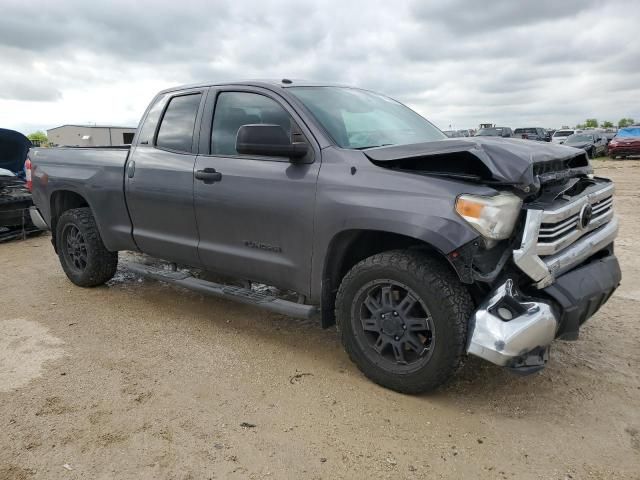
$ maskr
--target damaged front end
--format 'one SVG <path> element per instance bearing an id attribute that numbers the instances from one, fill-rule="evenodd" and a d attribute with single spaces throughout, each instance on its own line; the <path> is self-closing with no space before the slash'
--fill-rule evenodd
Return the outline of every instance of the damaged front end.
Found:
<path id="1" fill-rule="evenodd" d="M 473 296 L 478 307 L 469 322 L 468 353 L 521 373 L 531 373 L 544 367 L 547 361 L 550 345 L 554 339 L 576 340 L 582 323 L 595 314 L 614 292 L 621 280 L 620 266 L 613 252 L 613 243 L 618 231 L 618 222 L 613 211 L 613 182 L 593 176 L 591 166 L 584 152 L 561 146 L 516 140 L 475 138 L 467 140 L 452 140 L 423 145 L 384 148 L 366 153 L 376 165 L 423 175 L 444 177 L 465 182 L 481 183 L 495 188 L 498 196 L 517 195 L 521 200 L 517 217 L 508 236 L 492 236 L 492 227 L 512 215 L 511 211 L 492 215 L 496 220 L 480 229 L 456 207 L 456 211 L 480 233 L 477 239 L 449 253 L 448 259 Z M 468 209 L 472 217 L 481 208 L 471 205 Z"/>

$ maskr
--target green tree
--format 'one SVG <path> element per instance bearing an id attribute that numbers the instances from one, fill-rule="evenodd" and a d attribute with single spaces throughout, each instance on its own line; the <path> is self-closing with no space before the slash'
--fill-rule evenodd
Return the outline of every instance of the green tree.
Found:
<path id="1" fill-rule="evenodd" d="M 618 127 L 621 128 L 627 127 L 632 125 L 635 123 L 633 119 L 631 118 L 621 118 L 618 123 Z"/>
<path id="2" fill-rule="evenodd" d="M 30 141 L 36 145 L 43 146 L 48 144 L 48 138 L 46 134 L 42 131 L 35 131 L 37 132 L 30 133 L 27 137 Z"/>
<path id="3" fill-rule="evenodd" d="M 597 119 L 593 118 L 589 118 L 591 119 L 586 119 L 585 124 L 584 122 L 583 128 L 596 128 L 598 127 L 598 123 Z"/>
<path id="4" fill-rule="evenodd" d="M 604 121 L 601 125 L 602 128 L 613 128 L 614 126 L 613 122 L 609 121 Z"/>

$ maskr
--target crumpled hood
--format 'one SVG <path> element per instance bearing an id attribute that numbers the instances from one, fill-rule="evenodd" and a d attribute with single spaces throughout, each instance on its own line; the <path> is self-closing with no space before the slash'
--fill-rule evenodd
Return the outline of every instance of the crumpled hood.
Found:
<path id="1" fill-rule="evenodd" d="M 32 145 L 26 136 L 14 130 L 4 129 L 0 128 L 0 168 L 6 169 L 15 173 L 22 171 L 29 149 Z"/>
<path id="2" fill-rule="evenodd" d="M 575 163 L 577 167 L 591 168 L 584 152 L 567 146 L 529 140 L 485 137 L 447 139 L 438 141 L 416 144 L 382 147 L 365 150 L 364 154 L 374 162 L 388 162 L 414 159 L 414 170 L 421 170 L 428 174 L 432 167 L 442 174 L 450 168 L 453 172 L 464 173 L 460 168 L 461 165 L 474 166 L 468 160 L 469 155 L 481 162 L 495 182 L 520 186 L 525 188 L 531 186 L 537 189 L 540 183 L 537 177 L 541 172 L 566 170 L 565 165 L 552 169 L 552 165 Z"/>

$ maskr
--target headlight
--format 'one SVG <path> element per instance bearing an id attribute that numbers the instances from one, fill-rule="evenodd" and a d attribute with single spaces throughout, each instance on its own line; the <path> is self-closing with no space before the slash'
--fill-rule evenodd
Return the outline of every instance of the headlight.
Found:
<path id="1" fill-rule="evenodd" d="M 456 201 L 455 208 L 456 212 L 484 237 L 488 239 L 499 240 L 509 238 L 512 232 L 519 214 L 522 203 L 522 199 L 511 193 L 501 193 L 494 196 L 483 196 L 463 194 L 458 197 Z"/>

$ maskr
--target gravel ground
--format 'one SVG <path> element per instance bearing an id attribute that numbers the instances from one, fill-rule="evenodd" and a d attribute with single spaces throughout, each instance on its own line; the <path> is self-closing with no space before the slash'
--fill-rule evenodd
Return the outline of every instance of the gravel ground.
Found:
<path id="1" fill-rule="evenodd" d="M 0 246 L 0 479 L 103 478 L 133 479 L 268 478 L 432 478 L 603 479 L 640 478 L 640 338 L 637 312 L 640 307 L 640 262 L 637 251 L 640 234 L 640 161 L 595 162 L 599 174 L 615 178 L 618 187 L 616 207 L 623 224 L 617 247 L 624 273 L 623 284 L 606 306 L 585 326 L 578 342 L 555 344 L 547 369 L 530 377 L 519 377 L 479 360 L 470 359 L 456 379 L 433 395 L 406 396 L 385 390 L 366 380 L 347 359 L 333 330 L 323 331 L 316 325 L 138 278 L 122 270 L 108 286 L 86 290 L 72 286 L 63 273 L 46 236 Z"/>

